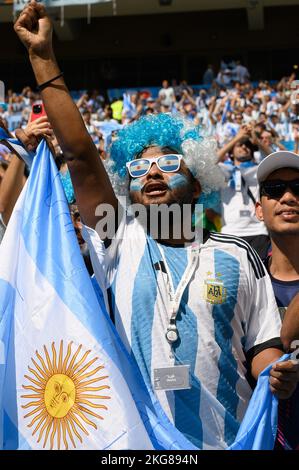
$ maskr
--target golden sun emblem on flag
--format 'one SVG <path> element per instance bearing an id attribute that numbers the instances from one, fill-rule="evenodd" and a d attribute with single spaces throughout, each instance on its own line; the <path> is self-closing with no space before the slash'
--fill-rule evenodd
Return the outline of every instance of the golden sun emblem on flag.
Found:
<path id="1" fill-rule="evenodd" d="M 65 449 L 69 448 L 70 441 L 76 449 L 76 438 L 82 443 L 82 433 L 89 436 L 88 427 L 98 428 L 95 421 L 99 419 L 105 419 L 101 415 L 93 411 L 93 409 L 108 410 L 107 406 L 93 401 L 106 400 L 112 397 L 100 394 L 102 390 L 110 389 L 109 385 L 90 386 L 109 377 L 98 374 L 105 367 L 102 365 L 92 368 L 98 358 L 96 357 L 87 361 L 90 350 L 82 354 L 82 344 L 72 354 L 72 341 L 68 345 L 65 357 L 63 350 L 63 342 L 61 340 L 58 355 L 53 341 L 51 346 L 52 354 L 43 345 L 44 353 L 35 352 L 37 360 L 31 358 L 34 367 L 27 366 L 31 375 L 24 375 L 30 384 L 22 385 L 23 389 L 32 391 L 34 394 L 22 395 L 21 398 L 29 402 L 21 406 L 25 409 L 34 408 L 23 419 L 32 419 L 28 426 L 33 429 L 32 436 L 37 435 L 38 444 L 43 438 L 43 448 L 49 445 L 53 450 L 56 440 L 58 450 L 64 444 Z"/>

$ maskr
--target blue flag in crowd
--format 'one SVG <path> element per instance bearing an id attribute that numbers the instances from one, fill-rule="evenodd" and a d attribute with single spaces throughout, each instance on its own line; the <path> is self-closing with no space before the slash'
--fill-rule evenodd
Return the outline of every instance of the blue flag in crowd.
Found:
<path id="1" fill-rule="evenodd" d="M 278 399 L 271 393 L 269 385 L 269 375 L 272 365 L 269 365 L 259 376 L 258 382 L 251 399 L 247 411 L 240 427 L 234 443 L 230 446 L 229 450 L 273 450 L 276 438 L 278 419 Z M 288 360 L 291 355 L 284 355 L 277 362 Z"/>
<path id="2" fill-rule="evenodd" d="M 144 449 L 197 450 L 170 422 L 153 393 L 146 389 L 136 365 L 127 353 L 108 316 L 101 295 L 97 296 L 82 259 L 57 168 L 44 140 L 39 146 L 28 180 L 16 205 L 0 248 L 0 449 Z M 270 392 L 268 381 L 270 367 L 262 373 L 235 442 L 230 449 L 273 449 L 277 424 L 277 401 Z"/>
<path id="3" fill-rule="evenodd" d="M 136 114 L 136 106 L 131 100 L 131 95 L 128 93 L 123 93 L 123 111 L 128 119 L 132 119 Z"/>

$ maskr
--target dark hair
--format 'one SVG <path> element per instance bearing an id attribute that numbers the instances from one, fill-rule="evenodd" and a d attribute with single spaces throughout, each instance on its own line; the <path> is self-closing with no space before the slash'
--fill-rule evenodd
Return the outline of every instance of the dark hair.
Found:
<path id="1" fill-rule="evenodd" d="M 236 145 L 242 146 L 241 145 L 245 144 L 249 149 L 251 153 L 252 159 L 254 155 L 254 151 L 258 150 L 257 149 L 257 147 L 253 144 L 251 140 L 246 137 L 245 137 L 236 142 L 232 150 L 232 152 Z"/>

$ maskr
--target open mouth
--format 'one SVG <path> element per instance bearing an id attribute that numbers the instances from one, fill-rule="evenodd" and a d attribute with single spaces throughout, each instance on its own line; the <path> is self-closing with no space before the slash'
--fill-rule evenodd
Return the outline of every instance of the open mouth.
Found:
<path id="1" fill-rule="evenodd" d="M 288 210 L 284 210 L 278 211 L 277 215 L 281 217 L 282 220 L 289 221 L 297 221 L 299 216 L 299 210 L 289 209 Z"/>
<path id="2" fill-rule="evenodd" d="M 168 186 L 164 183 L 160 182 L 156 182 L 154 183 L 149 183 L 145 186 L 143 191 L 148 195 L 155 196 L 164 194 L 168 189 Z"/>
<path id="3" fill-rule="evenodd" d="M 299 210 L 289 209 L 288 210 L 284 210 L 278 211 L 277 215 L 299 215 Z"/>

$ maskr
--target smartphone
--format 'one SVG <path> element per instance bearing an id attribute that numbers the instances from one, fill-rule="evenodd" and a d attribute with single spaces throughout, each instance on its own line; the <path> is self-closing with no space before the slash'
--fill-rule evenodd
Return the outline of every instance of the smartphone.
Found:
<path id="1" fill-rule="evenodd" d="M 30 119 L 31 122 L 43 116 L 46 116 L 46 114 L 43 103 L 42 101 L 37 101 L 33 103 L 32 108 Z"/>

